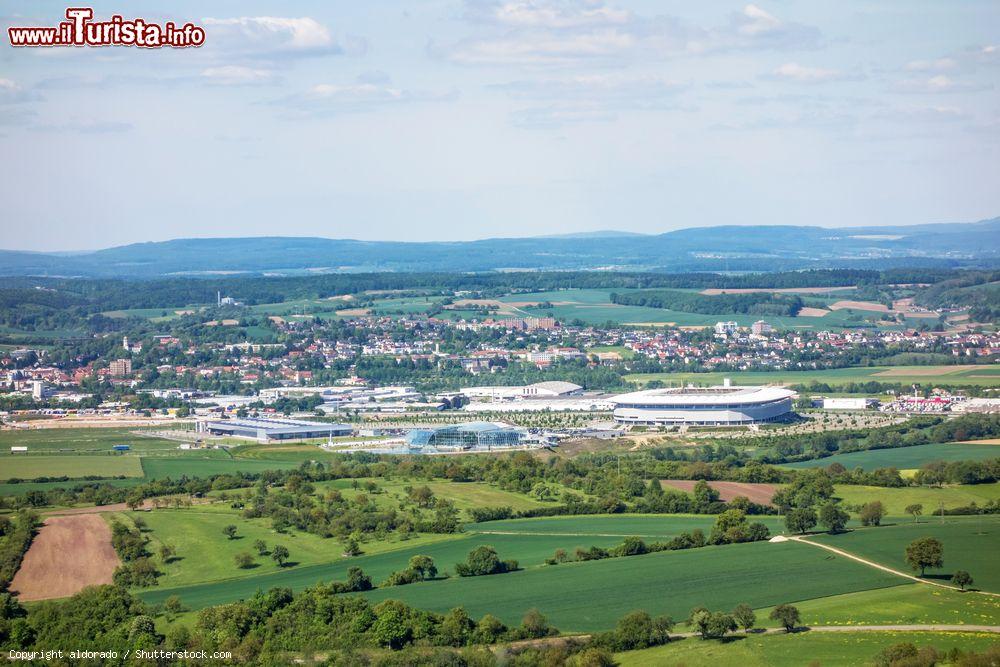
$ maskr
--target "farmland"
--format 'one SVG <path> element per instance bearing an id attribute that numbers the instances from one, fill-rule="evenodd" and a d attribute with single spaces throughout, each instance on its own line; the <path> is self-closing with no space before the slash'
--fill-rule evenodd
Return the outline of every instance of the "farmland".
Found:
<path id="1" fill-rule="evenodd" d="M 99 515 L 84 514 L 72 516 L 51 517 L 47 520 L 32 545 L 11 585 L 14 591 L 18 591 L 20 599 L 27 601 L 63 597 L 73 594 L 85 586 L 111 583 L 113 572 L 120 562 L 110 542 L 110 531 Z"/>
<path id="2" fill-rule="evenodd" d="M 924 517 L 919 524 L 904 520 L 877 528 L 864 528 L 836 535 L 816 535 L 812 539 L 903 571 L 909 570 L 904 558 L 905 547 L 915 539 L 930 536 L 940 540 L 944 548 L 944 569 L 927 571 L 930 578 L 947 579 L 958 569 L 972 573 L 977 588 L 1000 593 L 1000 572 L 996 566 L 996 555 L 1000 550 L 1000 517 L 992 516 L 948 517 L 942 522 L 939 518 Z"/>
<path id="3" fill-rule="evenodd" d="M 883 383 L 918 384 L 940 384 L 944 385 L 994 387 L 1000 386 L 1000 366 L 994 365 L 970 366 L 940 366 L 878 366 L 830 369 L 811 371 L 755 371 L 692 373 L 652 373 L 627 375 L 625 380 L 642 384 L 657 380 L 667 384 L 695 383 L 701 385 L 721 384 L 724 378 L 729 378 L 736 384 L 778 384 L 789 385 L 816 382 L 837 385 L 874 381 Z"/>
<path id="4" fill-rule="evenodd" d="M 579 536 L 581 540 L 589 536 L 609 536 L 618 538 L 633 535 L 652 541 L 668 539 L 681 533 L 696 529 L 709 530 L 714 520 L 710 515 L 641 515 L 618 515 L 564 516 L 494 521 L 476 524 L 468 529 L 487 533 L 536 535 Z M 780 517 L 753 517 L 753 520 L 765 523 L 772 532 L 780 532 L 782 525 Z"/>
<path id="5" fill-rule="evenodd" d="M 444 611 L 461 604 L 475 617 L 490 612 L 509 622 L 516 622 L 526 609 L 536 607 L 563 631 L 591 631 L 607 628 L 627 612 L 639 608 L 654 614 L 666 614 L 682 619 L 693 607 L 703 604 L 712 608 L 730 608 L 742 601 L 755 607 L 893 585 L 899 580 L 841 557 L 830 559 L 823 552 L 791 542 L 778 544 L 760 543 L 723 546 L 535 568 L 509 574 L 490 577 L 457 578 L 411 585 L 400 589 L 380 589 L 366 594 L 371 600 L 399 599 L 418 607 Z M 819 568 L 825 573 L 822 577 L 812 576 Z"/>
<path id="6" fill-rule="evenodd" d="M 258 555 L 252 544 L 258 539 L 270 546 L 280 543 L 288 548 L 291 559 L 284 570 L 342 560 L 342 545 L 334 540 L 291 529 L 278 533 L 263 519 L 244 520 L 236 512 L 220 505 L 184 509 L 115 513 L 107 516 L 108 521 L 121 520 L 129 521 L 139 515 L 147 523 L 151 552 L 157 552 L 162 544 L 169 544 L 176 548 L 176 556 L 168 563 L 158 565 L 163 574 L 158 581 L 158 587 L 165 588 L 271 574 L 282 571 L 268 554 Z M 412 549 L 450 538 L 442 535 L 418 535 L 405 542 L 390 538 L 362 546 L 368 554 L 404 548 Z M 256 556 L 253 567 L 241 570 L 234 565 L 234 556 L 246 551 Z M 229 539 L 223 533 L 223 527 L 231 524 L 239 526 L 236 539 Z"/>
<path id="7" fill-rule="evenodd" d="M 651 667 L 668 664 L 702 667 L 796 667 L 805 664 L 842 666 L 867 664 L 878 653 L 887 647 L 906 642 L 914 644 L 919 647 L 932 646 L 944 652 L 954 648 L 983 651 L 996 643 L 997 638 L 995 634 L 979 633 L 858 632 L 854 633 L 808 633 L 792 635 L 779 634 L 739 637 L 727 643 L 707 642 L 692 638 L 645 650 L 616 654 L 615 658 L 622 667 Z"/>
<path id="8" fill-rule="evenodd" d="M 118 476 L 135 477 L 143 477 L 143 472 L 139 457 L 132 455 L 106 455 L 102 456 L 16 456 L 6 457 L 0 467 L 0 482 L 14 478 L 31 479 L 42 477 L 56 477 L 65 476 L 78 478 L 87 476 L 110 477 Z"/>
<path id="9" fill-rule="evenodd" d="M 258 577 L 170 589 L 161 587 L 140 594 L 153 603 L 176 593 L 192 609 L 245 597 L 260 587 L 287 586 L 298 589 L 321 580 L 342 579 L 349 565 L 359 566 L 378 581 L 405 564 L 411 554 L 428 554 L 445 572 L 477 544 L 491 544 L 503 557 L 519 559 L 525 570 L 508 575 L 476 578 L 456 578 L 370 592 L 372 599 L 398 598 L 420 607 L 444 611 L 461 603 L 473 616 L 488 612 L 515 622 L 528 607 L 539 606 L 561 629 L 590 630 L 606 627 L 631 608 L 643 607 L 652 612 L 680 615 L 701 602 L 732 605 L 744 600 L 758 606 L 894 585 L 899 579 L 841 558 L 831 559 L 816 548 L 793 544 L 747 544 L 553 566 L 540 565 L 557 547 L 571 550 L 577 546 L 609 546 L 623 539 L 610 533 L 569 535 L 575 527 L 570 523 L 561 534 L 503 534 L 473 535 L 420 547 L 375 554 L 319 566 L 297 567 Z M 689 529 L 696 521 L 681 516 L 679 524 L 666 516 L 658 528 L 649 516 L 644 533 L 672 533 L 681 525 Z M 773 576 L 760 576 L 761 563 L 781 564 L 770 568 Z M 830 575 L 818 578 L 804 574 L 820 566 Z M 617 581 L 615 593 L 609 598 L 605 587 L 607 581 Z M 578 517 L 578 522 L 606 519 L 613 521 L 614 517 Z M 604 600 L 599 610 L 591 604 L 594 599 Z M 596 527 L 604 531 L 616 529 L 606 524 Z"/>
<path id="10" fill-rule="evenodd" d="M 927 463 L 937 461 L 982 460 L 1000 457 L 1000 446 L 987 444 L 947 443 L 871 450 L 838 454 L 823 458 L 786 464 L 782 466 L 797 469 L 823 467 L 838 463 L 850 470 L 859 467 L 865 470 L 873 470 L 878 468 L 893 467 L 902 470 L 918 468 Z"/>
<path id="11" fill-rule="evenodd" d="M 942 506 L 948 509 L 968 506 L 974 503 L 980 506 L 1000 498 L 1000 483 L 993 484 L 957 485 L 934 487 L 923 486 L 917 487 L 894 488 L 850 485 L 836 485 L 834 494 L 846 504 L 859 505 L 876 500 L 883 503 L 890 516 L 904 516 L 906 507 L 915 504 L 921 504 L 926 514 L 931 514 Z"/>
<path id="12" fill-rule="evenodd" d="M 942 588 L 910 583 L 897 586 L 824 597 L 795 603 L 805 625 L 855 625 L 860 624 L 883 625 L 914 624 L 968 624 L 991 625 L 1000 623 L 1000 598 L 982 595 L 971 595 Z M 759 624 L 763 627 L 779 627 L 776 622 L 767 618 L 770 608 L 758 611 Z"/>
<path id="13" fill-rule="evenodd" d="M 41 452 L 48 453 L 109 453 L 114 445 L 127 444 L 133 451 L 146 452 L 169 450 L 176 450 L 177 442 L 165 439 L 138 435 L 133 429 L 119 428 L 51 428 L 6 430 L 0 431 L 0 457 L 9 456 L 10 446 L 27 446 L 29 453 Z"/>

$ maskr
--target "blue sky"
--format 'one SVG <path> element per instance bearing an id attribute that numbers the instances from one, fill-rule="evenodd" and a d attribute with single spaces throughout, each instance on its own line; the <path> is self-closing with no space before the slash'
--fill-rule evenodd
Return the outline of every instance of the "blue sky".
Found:
<path id="1" fill-rule="evenodd" d="M 994 1 L 932 2 L 867 1 L 645 2 L 583 0 L 439 0 L 424 2 L 106 2 L 94 5 L 96 14 L 200 23 L 208 33 L 202 49 L 148 50 L 129 48 L 12 49 L 6 41 L 6 26 L 57 24 L 67 5 L 9 0 L 0 9 L 3 38 L 0 47 L 0 248 L 72 250 L 182 237 L 284 235 L 391 240 L 452 240 L 612 229 L 657 233 L 684 227 L 725 224 L 799 224 L 833 226 L 968 221 L 1000 215 L 1000 4 Z"/>

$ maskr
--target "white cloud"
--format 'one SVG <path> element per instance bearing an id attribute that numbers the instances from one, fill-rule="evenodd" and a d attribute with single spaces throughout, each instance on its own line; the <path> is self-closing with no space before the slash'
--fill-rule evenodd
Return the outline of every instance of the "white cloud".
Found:
<path id="1" fill-rule="evenodd" d="M 128 132 L 133 129 L 133 124 L 126 122 L 119 122 L 99 120 L 74 120 L 65 123 L 36 125 L 29 129 L 45 132 L 59 132 L 87 134 L 107 134 Z"/>
<path id="2" fill-rule="evenodd" d="M 335 39 L 326 26 L 309 17 L 294 18 L 266 16 L 244 17 L 230 18 L 204 18 L 203 22 L 208 33 L 206 44 L 209 48 L 217 47 L 223 50 L 250 55 L 269 56 L 283 55 L 290 56 L 324 55 L 363 52 L 365 48 L 364 41 L 357 38 L 349 39 L 342 43 Z"/>
<path id="3" fill-rule="evenodd" d="M 837 81 L 854 80 L 861 78 L 857 75 L 851 75 L 839 70 L 804 66 L 794 62 L 789 62 L 780 66 L 765 78 L 788 81 L 799 83 L 824 83 Z"/>
<path id="4" fill-rule="evenodd" d="M 909 62 L 904 68 L 908 71 L 921 72 L 942 72 L 954 70 L 958 67 L 958 62 L 953 58 L 940 58 L 935 60 L 917 60 Z"/>
<path id="5" fill-rule="evenodd" d="M 898 82 L 893 88 L 898 92 L 927 94 L 940 94 L 984 90 L 988 86 L 957 81 L 944 74 L 939 74 L 925 79 L 909 79 Z"/>
<path id="6" fill-rule="evenodd" d="M 465 17 L 479 29 L 476 35 L 447 46 L 433 45 L 430 52 L 461 64 L 480 65 L 564 66 L 591 63 L 623 65 L 633 58 L 669 54 L 696 54 L 735 49 L 773 49 L 812 48 L 818 45 L 821 35 L 817 28 L 783 20 L 752 4 L 731 17 L 727 25 L 710 29 L 685 24 L 673 17 L 661 15 L 642 16 L 616 7 L 601 0 L 512 0 L 505 2 L 467 0 Z"/>
<path id="7" fill-rule="evenodd" d="M 632 18 L 630 12 L 608 6 L 598 2 L 579 3 L 566 0 L 554 2 L 548 2 L 544 0 L 515 0 L 510 2 L 498 3 L 492 2 L 470 4 L 467 8 L 467 16 L 472 20 L 509 26 L 535 28 L 575 28 L 585 26 L 618 25 L 626 23 Z"/>
<path id="8" fill-rule="evenodd" d="M 742 14 L 737 15 L 734 22 L 739 33 L 750 36 L 754 36 L 779 31 L 782 27 L 782 22 L 775 17 L 764 10 L 752 4 L 749 4 L 744 7 Z"/>
<path id="9" fill-rule="evenodd" d="M 275 81 L 275 74 L 271 70 L 235 65 L 225 65 L 227 66 L 212 67 L 202 70 L 201 76 L 213 84 L 222 85 L 253 85 L 269 83 Z"/>
<path id="10" fill-rule="evenodd" d="M 598 61 L 617 58 L 636 45 L 636 37 L 629 33 L 614 28 L 591 32 L 562 34 L 515 34 L 500 38 L 466 41 L 447 51 L 447 55 L 453 62 L 472 65 L 514 64 L 522 65 L 568 64 L 584 61 Z"/>
<path id="11" fill-rule="evenodd" d="M 608 122 L 616 120 L 617 116 L 614 112 L 604 108 L 572 107 L 556 105 L 546 107 L 530 108 L 516 111 L 511 114 L 511 123 L 517 127 L 528 129 L 553 129 L 575 124 L 601 122 Z"/>
<path id="12" fill-rule="evenodd" d="M 423 91 L 414 91 L 392 86 L 369 83 L 336 84 L 330 83 L 321 83 L 312 86 L 306 90 L 274 101 L 275 105 L 284 107 L 300 115 L 321 116 L 355 112 L 370 111 L 380 108 L 421 101 L 437 101 L 452 98 L 454 93 L 435 93 Z"/>
<path id="13" fill-rule="evenodd" d="M 708 48 L 769 49 L 814 48 L 820 44 L 821 34 L 817 28 L 779 18 L 758 6 L 753 4 L 748 4 L 739 12 L 731 16 L 729 29 L 725 31 L 716 31 L 707 45 Z"/>
<path id="14" fill-rule="evenodd" d="M 589 74 L 559 79 L 548 79 L 516 81 L 495 86 L 515 98 L 542 99 L 586 99 L 623 102 L 638 102 L 654 100 L 662 97 L 675 95 L 686 88 L 687 84 L 656 76 L 635 76 L 620 74 Z"/>

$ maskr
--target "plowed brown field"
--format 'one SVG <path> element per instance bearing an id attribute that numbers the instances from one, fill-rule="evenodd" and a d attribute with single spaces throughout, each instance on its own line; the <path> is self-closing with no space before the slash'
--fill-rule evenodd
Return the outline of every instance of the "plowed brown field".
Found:
<path id="1" fill-rule="evenodd" d="M 112 583 L 112 574 L 121 562 L 111 544 L 111 532 L 108 525 L 98 513 L 49 517 L 34 540 L 11 584 L 11 588 L 23 602 L 71 596 L 87 586 Z"/>
<path id="2" fill-rule="evenodd" d="M 720 500 L 729 501 L 739 496 L 747 497 L 750 501 L 763 505 L 770 504 L 775 492 L 779 489 L 779 485 L 760 483 L 743 483 L 727 481 L 709 481 L 708 485 L 720 493 Z M 697 482 L 696 480 L 661 480 L 662 484 L 668 487 L 687 492 L 692 492 Z"/>

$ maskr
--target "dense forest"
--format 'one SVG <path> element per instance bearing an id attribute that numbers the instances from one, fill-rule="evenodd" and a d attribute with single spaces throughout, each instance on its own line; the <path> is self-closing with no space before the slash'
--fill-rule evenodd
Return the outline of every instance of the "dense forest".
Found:
<path id="1" fill-rule="evenodd" d="M 803 306 L 803 301 L 798 296 L 792 295 L 761 293 L 707 295 L 676 290 L 646 290 L 626 293 L 611 293 L 610 298 L 613 303 L 622 305 L 643 306 L 685 312 L 715 315 L 746 314 L 765 316 L 795 316 Z"/>
<path id="2" fill-rule="evenodd" d="M 405 290 L 410 289 L 483 292 L 484 296 L 514 292 L 580 288 L 629 289 L 784 288 L 934 282 L 958 278 L 966 274 L 959 270 L 918 268 L 879 271 L 845 269 L 817 270 L 727 275 L 712 273 L 558 272 L 462 273 L 375 273 L 337 274 L 302 277 L 273 277 L 177 278 L 148 280 L 25 278 L 6 278 L 0 293 L 0 309 L 31 305 L 44 308 L 89 307 L 90 312 L 139 308 L 168 308 L 199 304 L 214 304 L 219 291 L 248 304 L 272 303 L 301 298 L 323 298 L 372 290 Z"/>

